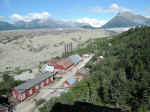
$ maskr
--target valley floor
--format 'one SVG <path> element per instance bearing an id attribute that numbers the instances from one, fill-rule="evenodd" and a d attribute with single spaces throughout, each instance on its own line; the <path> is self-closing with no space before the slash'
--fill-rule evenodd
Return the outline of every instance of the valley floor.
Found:
<path id="1" fill-rule="evenodd" d="M 0 64 L 0 72 L 3 72 L 9 70 L 13 70 L 16 68 L 24 69 L 28 69 L 37 68 L 40 62 L 50 59 L 52 57 L 61 56 L 64 51 L 64 44 L 72 42 L 73 44 L 73 48 L 77 48 L 76 47 L 90 39 L 104 37 L 112 35 L 113 33 L 108 31 L 102 30 L 85 30 L 81 29 L 83 30 L 71 30 L 55 31 L 39 30 L 27 31 L 29 30 L 8 31 L 0 32 L 0 59 L 1 57 Z"/>

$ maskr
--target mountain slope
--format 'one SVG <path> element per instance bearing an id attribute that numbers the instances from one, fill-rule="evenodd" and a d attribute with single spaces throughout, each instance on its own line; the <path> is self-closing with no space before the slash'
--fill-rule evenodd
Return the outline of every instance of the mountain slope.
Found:
<path id="1" fill-rule="evenodd" d="M 130 12 L 123 12 L 119 13 L 107 23 L 101 27 L 104 28 L 108 28 L 123 27 L 132 27 L 137 26 L 150 25 L 150 19 L 147 18 L 143 16 L 134 14 Z"/>
<path id="2" fill-rule="evenodd" d="M 50 112 L 53 106 L 57 105 L 58 103 L 65 104 L 73 104 L 77 101 L 86 102 L 101 106 L 106 106 L 110 107 L 119 108 L 125 112 L 150 112 L 150 101 L 149 103 L 150 95 L 150 65 L 149 63 L 150 59 L 150 43 L 149 45 L 150 39 L 150 27 L 143 27 L 139 28 L 130 29 L 129 31 L 125 32 L 113 37 L 93 40 L 89 44 L 86 48 L 81 48 L 75 53 L 81 53 L 81 54 L 93 52 L 95 53 L 95 57 L 89 63 L 86 67 L 88 67 L 90 71 L 82 81 L 73 86 L 73 88 L 66 93 L 63 93 L 60 97 L 53 99 L 47 103 L 44 107 L 40 109 L 40 112 Z M 104 59 L 96 63 L 96 57 L 100 56 L 104 56 Z M 96 108 L 93 112 L 100 112 Z M 80 112 L 80 108 L 78 106 L 77 110 Z M 85 105 L 85 109 L 89 109 Z M 65 109 L 61 111 L 66 111 Z"/>

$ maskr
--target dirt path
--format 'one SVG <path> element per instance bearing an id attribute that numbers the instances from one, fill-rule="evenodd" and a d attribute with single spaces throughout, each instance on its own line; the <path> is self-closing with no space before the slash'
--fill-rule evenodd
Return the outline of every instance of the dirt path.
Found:
<path id="1" fill-rule="evenodd" d="M 51 84 L 48 86 L 40 90 L 40 93 L 35 96 L 32 97 L 21 103 L 16 106 L 16 112 L 33 112 L 35 109 L 36 111 L 35 107 L 35 103 L 34 99 L 38 100 L 41 99 L 41 98 L 46 100 L 47 101 L 51 99 L 53 97 L 60 96 L 61 92 L 65 91 L 63 90 L 54 89 L 50 90 L 49 88 L 59 88 L 63 86 L 64 81 L 68 79 L 70 77 L 74 75 L 75 75 L 75 74 L 77 71 L 78 70 L 86 65 L 93 56 L 92 54 L 90 57 L 81 62 L 75 67 L 72 67 L 74 68 L 70 71 L 69 71 L 63 75 L 62 79 L 61 79 L 53 84 Z"/>

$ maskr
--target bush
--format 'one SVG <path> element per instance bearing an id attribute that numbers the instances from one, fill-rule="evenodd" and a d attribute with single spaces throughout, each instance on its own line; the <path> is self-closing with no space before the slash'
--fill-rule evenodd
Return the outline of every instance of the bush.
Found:
<path id="1" fill-rule="evenodd" d="M 46 102 L 46 100 L 44 99 L 38 99 L 40 100 L 35 100 L 35 102 L 36 106 L 38 106 Z"/>

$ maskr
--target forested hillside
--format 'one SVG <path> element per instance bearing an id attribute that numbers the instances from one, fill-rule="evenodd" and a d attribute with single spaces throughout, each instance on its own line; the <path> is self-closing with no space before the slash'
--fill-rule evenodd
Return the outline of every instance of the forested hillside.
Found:
<path id="1" fill-rule="evenodd" d="M 49 112 L 50 110 L 54 112 L 52 109 L 55 105 L 57 103 L 73 105 L 76 102 L 86 102 L 95 105 L 121 109 L 122 111 L 135 112 L 146 112 L 150 111 L 150 27 L 143 27 L 139 28 L 131 29 L 130 30 L 121 34 L 117 36 L 100 39 L 93 40 L 92 42 L 88 41 L 89 45 L 85 48 L 81 48 L 74 52 L 82 53 L 92 52 L 96 54 L 95 56 L 87 66 L 91 70 L 87 77 L 79 83 L 74 86 L 68 93 L 63 93 L 60 98 L 55 98 L 48 102 L 41 109 L 40 107 L 40 112 Z M 101 54 L 105 58 L 99 62 L 94 63 L 97 56 L 101 56 Z M 97 112 L 101 110 L 94 110 L 91 112 Z M 80 112 L 80 108 L 78 108 L 78 112 Z M 88 107 L 85 107 L 87 110 L 88 112 Z M 107 112 L 106 110 L 101 112 Z M 64 112 L 67 110 L 62 110 Z"/>

